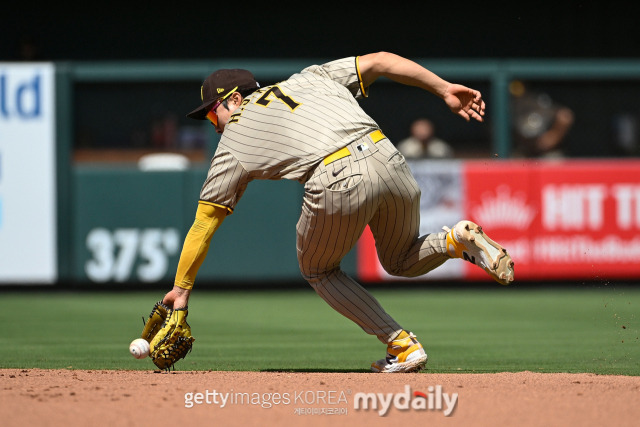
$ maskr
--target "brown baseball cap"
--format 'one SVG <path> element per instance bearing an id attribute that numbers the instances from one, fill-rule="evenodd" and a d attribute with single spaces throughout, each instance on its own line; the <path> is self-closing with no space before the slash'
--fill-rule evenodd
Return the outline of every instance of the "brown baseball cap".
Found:
<path id="1" fill-rule="evenodd" d="M 249 90 L 254 90 L 260 87 L 252 73 L 243 69 L 220 69 L 209 75 L 204 81 L 201 87 L 201 95 L 202 105 L 187 114 L 187 117 L 199 120 L 205 120 L 208 112 L 211 107 L 218 99 L 223 98 L 228 95 L 233 91 L 243 92 Z"/>

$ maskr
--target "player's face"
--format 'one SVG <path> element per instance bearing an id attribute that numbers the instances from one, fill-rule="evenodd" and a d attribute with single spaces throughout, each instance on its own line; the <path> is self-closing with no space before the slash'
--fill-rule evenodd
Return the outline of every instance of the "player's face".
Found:
<path id="1" fill-rule="evenodd" d="M 222 108 L 222 100 L 218 100 L 212 107 L 210 111 L 208 112 L 206 116 L 213 126 L 215 126 L 217 130 L 218 129 L 219 123 L 219 119 L 217 111 L 221 106 Z"/>
<path id="2" fill-rule="evenodd" d="M 216 101 L 206 116 L 209 121 L 215 126 L 217 133 L 222 133 L 226 124 L 227 124 L 233 110 L 234 109 L 229 109 L 222 103 L 231 96 L 235 92 L 231 92 L 226 96 Z M 228 106 L 233 97 L 226 102 Z"/>
<path id="3" fill-rule="evenodd" d="M 228 108 L 223 104 L 219 105 L 216 110 L 217 124 L 215 124 L 216 132 L 218 133 L 222 133 L 232 114 L 235 109 L 229 100 L 226 104 Z"/>

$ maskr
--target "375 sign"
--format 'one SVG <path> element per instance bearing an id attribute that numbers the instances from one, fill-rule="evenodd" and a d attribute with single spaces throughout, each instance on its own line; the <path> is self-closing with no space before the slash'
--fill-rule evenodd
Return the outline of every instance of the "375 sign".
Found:
<path id="1" fill-rule="evenodd" d="M 94 228 L 87 234 L 86 247 L 89 252 L 89 258 L 86 262 L 84 268 L 87 277 L 94 282 L 124 282 L 128 281 L 155 282 L 165 278 L 169 272 L 169 259 L 178 254 L 180 247 L 180 236 L 178 230 L 174 228 L 163 229 L 157 228 L 138 229 L 134 228 L 121 228 L 110 230 L 103 228 Z"/>

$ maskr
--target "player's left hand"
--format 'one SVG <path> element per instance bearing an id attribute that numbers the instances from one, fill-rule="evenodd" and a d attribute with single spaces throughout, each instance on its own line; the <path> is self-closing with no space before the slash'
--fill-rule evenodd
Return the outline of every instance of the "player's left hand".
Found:
<path id="1" fill-rule="evenodd" d="M 443 97 L 443 99 L 452 112 L 460 116 L 468 122 L 472 118 L 480 122 L 484 121 L 483 117 L 485 113 L 485 103 L 479 91 L 457 84 L 450 84 Z"/>
<path id="2" fill-rule="evenodd" d="M 188 303 L 190 292 L 191 291 L 174 285 L 173 289 L 167 293 L 164 297 L 162 302 L 167 306 L 174 309 L 178 309 L 183 308 L 188 306 Z"/>
<path id="3" fill-rule="evenodd" d="M 165 370 L 170 370 L 177 361 L 183 358 L 191 351 L 194 339 L 191 333 L 190 325 L 186 321 L 188 314 L 188 309 L 185 307 L 172 310 L 161 328 L 150 342 L 150 356 L 154 364 L 159 368 Z"/>
<path id="4" fill-rule="evenodd" d="M 190 327 L 186 320 L 188 315 L 188 310 L 186 306 L 177 309 L 173 309 L 168 306 L 162 301 L 158 301 L 154 306 L 144 327 L 141 337 L 149 342 L 150 350 L 150 357 L 155 365 L 159 368 L 165 370 L 170 370 L 177 361 L 185 357 L 191 350 L 195 340 L 192 335 Z"/>

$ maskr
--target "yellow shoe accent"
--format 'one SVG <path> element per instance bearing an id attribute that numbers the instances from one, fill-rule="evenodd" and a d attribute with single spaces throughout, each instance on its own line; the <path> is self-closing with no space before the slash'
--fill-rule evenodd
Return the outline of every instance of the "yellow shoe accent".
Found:
<path id="1" fill-rule="evenodd" d="M 411 335 L 406 331 L 404 330 L 400 332 L 396 338 L 394 338 L 393 342 L 405 339 Z"/>
<path id="2" fill-rule="evenodd" d="M 410 332 L 402 331 L 395 340 L 388 344 L 386 358 L 373 362 L 370 369 L 374 372 L 417 372 L 423 369 L 427 361 L 428 356 L 414 334 Z"/>
<path id="3" fill-rule="evenodd" d="M 446 239 L 446 243 L 447 251 L 451 257 L 456 258 L 463 258 L 463 252 L 465 248 L 462 244 L 457 241 L 454 234 L 454 230 L 447 227 L 443 227 L 444 230 L 447 231 Z"/>

